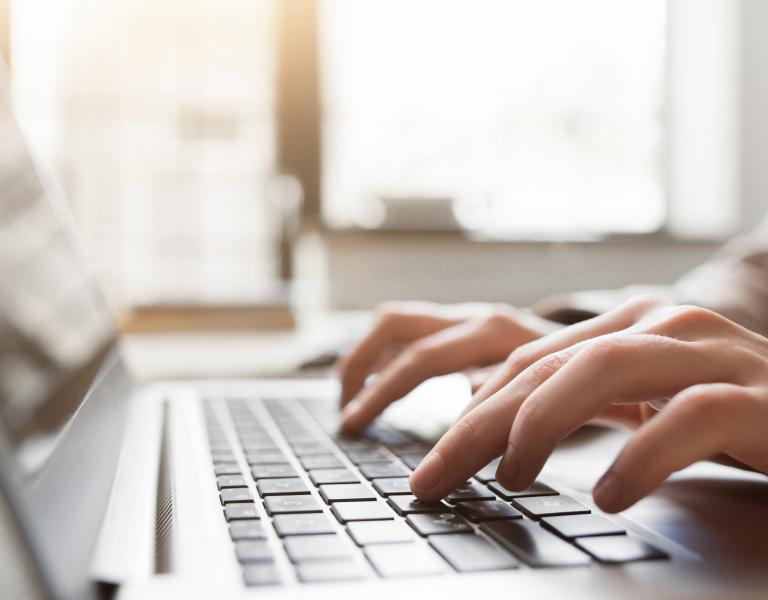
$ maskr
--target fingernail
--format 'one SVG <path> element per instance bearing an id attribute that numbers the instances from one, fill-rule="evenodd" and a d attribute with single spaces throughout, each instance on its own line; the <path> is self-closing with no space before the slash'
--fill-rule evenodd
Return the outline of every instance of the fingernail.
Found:
<path id="1" fill-rule="evenodd" d="M 504 481 L 510 485 L 514 483 L 518 473 L 519 468 L 517 454 L 512 448 L 508 447 L 505 452 L 499 465 L 497 472 L 503 477 Z"/>
<path id="2" fill-rule="evenodd" d="M 443 467 L 443 460 L 441 455 L 436 452 L 430 452 L 421 462 L 410 478 L 410 482 L 411 488 L 417 496 L 426 495 L 439 483 Z"/>
<path id="3" fill-rule="evenodd" d="M 354 425 L 354 418 L 358 412 L 360 405 L 359 401 L 353 400 L 342 409 L 341 414 L 341 422 L 343 427 L 349 427 Z"/>
<path id="4" fill-rule="evenodd" d="M 608 471 L 601 479 L 596 486 L 593 493 L 594 500 L 602 509 L 611 512 L 615 512 L 619 510 L 623 494 L 623 485 L 619 477 L 611 471 Z"/>

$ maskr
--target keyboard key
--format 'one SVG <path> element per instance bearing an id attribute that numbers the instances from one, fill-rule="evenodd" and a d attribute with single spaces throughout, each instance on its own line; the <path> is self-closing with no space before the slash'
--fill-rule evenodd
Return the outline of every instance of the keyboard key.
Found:
<path id="1" fill-rule="evenodd" d="M 367 546 L 364 551 L 376 571 L 383 577 L 394 577 L 441 574 L 448 570 L 446 565 L 432 549 L 426 546 L 411 544 L 391 544 L 389 545 L 381 545 Z"/>
<path id="2" fill-rule="evenodd" d="M 346 468 L 339 468 L 337 469 L 318 469 L 310 470 L 309 473 L 311 479 L 315 485 L 341 483 L 359 483 L 360 479 L 350 470 Z"/>
<path id="3" fill-rule="evenodd" d="M 425 502 L 417 498 L 413 495 L 393 495 L 388 498 L 388 503 L 401 515 L 405 515 L 419 513 L 425 513 L 444 512 L 449 510 L 447 506 L 441 502 Z"/>
<path id="4" fill-rule="evenodd" d="M 483 523 L 482 530 L 528 565 L 534 567 L 555 567 L 587 565 L 591 562 L 589 557 L 558 537 L 530 521 L 520 520 L 507 520 Z"/>
<path id="5" fill-rule="evenodd" d="M 619 535 L 625 533 L 625 530 L 611 521 L 599 515 L 591 514 L 581 514 L 579 515 L 573 515 L 549 517 L 542 519 L 543 526 L 567 538 L 573 538 L 591 536 L 614 535 Z"/>
<path id="6" fill-rule="evenodd" d="M 279 584 L 281 581 L 279 574 L 273 563 L 255 563 L 244 566 L 243 571 L 243 577 L 244 581 L 247 586 L 255 586 Z"/>
<path id="7" fill-rule="evenodd" d="M 269 451 L 258 451 L 256 452 L 250 451 L 246 453 L 246 458 L 249 465 L 274 464 L 284 463 L 286 460 L 284 453 L 278 450 L 273 450 Z"/>
<path id="8" fill-rule="evenodd" d="M 231 447 L 226 440 L 216 441 L 210 440 L 209 444 L 211 451 L 231 451 Z"/>
<path id="9" fill-rule="evenodd" d="M 265 498 L 266 509 L 270 515 L 289 513 L 305 513 L 322 512 L 322 508 L 318 501 L 312 495 L 289 495 L 287 496 L 269 496 Z"/>
<path id="10" fill-rule="evenodd" d="M 422 461 L 426 455 L 426 453 L 404 453 L 400 455 L 400 459 L 410 468 L 415 470 Z"/>
<path id="11" fill-rule="evenodd" d="M 407 494 L 411 494 L 413 493 L 410 487 L 409 479 L 405 477 L 403 478 L 394 478 L 376 479 L 372 481 L 374 487 L 381 495 L 386 497 L 392 495 Z"/>
<path id="12" fill-rule="evenodd" d="M 309 455 L 305 456 L 300 459 L 302 466 L 306 469 L 344 468 L 344 464 L 333 454 L 319 454 L 317 455 Z"/>
<path id="13" fill-rule="evenodd" d="M 337 445 L 345 451 L 354 450 L 366 450 L 364 449 L 374 450 L 382 447 L 378 443 L 372 440 L 364 438 L 348 438 L 342 436 L 336 440 Z"/>
<path id="14" fill-rule="evenodd" d="M 251 473 L 254 479 L 258 480 L 260 479 L 297 477 L 297 473 L 291 465 L 287 464 L 268 464 L 266 465 L 256 465 L 251 468 Z"/>
<path id="15" fill-rule="evenodd" d="M 442 513 L 418 514 L 409 515 L 406 520 L 421 536 L 426 536 L 438 534 L 442 534 L 471 532 L 472 528 L 463 517 L 453 512 L 446 512 Z"/>
<path id="16" fill-rule="evenodd" d="M 386 450 L 382 448 L 373 448 L 369 449 L 354 449 L 347 451 L 347 456 L 352 463 L 357 464 L 383 462 L 391 462 L 392 458 L 391 454 Z"/>
<path id="17" fill-rule="evenodd" d="M 250 454 L 256 455 L 261 452 L 270 452 L 280 450 L 271 440 L 241 440 L 241 445 L 248 456 Z"/>
<path id="18" fill-rule="evenodd" d="M 299 478 L 287 478 L 283 479 L 261 479 L 257 482 L 256 486 L 260 496 L 300 494 L 309 494 L 310 491 L 306 484 Z"/>
<path id="19" fill-rule="evenodd" d="M 481 522 L 497 520 L 518 519 L 522 518 L 522 514 L 517 510 L 500 500 L 492 500 L 488 501 L 474 501 L 457 504 L 456 509 L 463 515 L 471 521 L 476 523 Z"/>
<path id="20" fill-rule="evenodd" d="M 234 504 L 229 504 L 224 507 L 224 513 L 227 521 L 250 519 L 258 519 L 259 516 L 254 503 L 232 503 Z"/>
<path id="21" fill-rule="evenodd" d="M 278 535 L 281 537 L 293 535 L 305 535 L 326 534 L 335 533 L 334 527 L 327 515 L 320 513 L 314 514 L 292 514 L 276 515 L 273 519 L 273 524 Z"/>
<path id="22" fill-rule="evenodd" d="M 218 463 L 214 465 L 214 471 L 217 476 L 226 475 L 241 475 L 241 470 L 237 463 Z"/>
<path id="23" fill-rule="evenodd" d="M 519 491 L 513 491 L 509 490 L 495 480 L 488 483 L 488 487 L 499 496 L 506 500 L 510 500 L 514 498 L 553 495 L 558 495 L 558 492 L 543 483 L 535 482 L 527 489 Z"/>
<path id="24" fill-rule="evenodd" d="M 384 503 L 368 501 L 362 502 L 342 502 L 334 504 L 332 508 L 332 512 L 341 523 L 346 523 L 352 521 L 366 521 L 387 520 L 395 518 L 394 512 Z"/>
<path id="25" fill-rule="evenodd" d="M 325 560 L 321 562 L 308 562 L 302 563 L 297 566 L 297 575 L 300 581 L 305 582 L 317 582 L 336 581 L 355 580 L 364 578 L 364 574 L 361 568 L 354 560 L 348 559 L 337 559 L 335 560 Z"/>
<path id="26" fill-rule="evenodd" d="M 364 477 L 370 480 L 378 478 L 401 477 L 407 477 L 409 474 L 408 470 L 404 467 L 395 463 L 369 463 L 360 465 L 360 470 Z"/>
<path id="27" fill-rule="evenodd" d="M 347 525 L 347 530 L 352 538 L 358 545 L 363 546 L 374 544 L 383 544 L 413 541 L 414 537 L 413 531 L 404 523 L 400 521 L 363 521 L 359 522 L 352 522 Z"/>
<path id="28" fill-rule="evenodd" d="M 234 453 L 230 451 L 227 450 L 223 451 L 213 451 L 211 452 L 213 463 L 229 462 L 235 462 L 236 460 Z"/>
<path id="29" fill-rule="evenodd" d="M 291 445 L 292 450 L 297 456 L 301 457 L 309 455 L 325 454 L 329 453 L 329 446 L 321 442 L 299 442 Z"/>
<path id="30" fill-rule="evenodd" d="M 465 500 L 494 500 L 495 497 L 486 486 L 471 480 L 450 493 L 445 499 L 448 503 L 456 503 Z"/>
<path id="31" fill-rule="evenodd" d="M 500 457 L 492 461 L 485 467 L 475 474 L 475 478 L 481 482 L 486 483 L 496 479 L 496 472 L 498 468 L 500 461 Z"/>
<path id="32" fill-rule="evenodd" d="M 572 498 L 562 495 L 550 496 L 519 498 L 512 500 L 513 504 L 532 518 L 539 518 L 547 516 L 552 516 L 574 514 L 585 514 L 590 512 L 589 508 L 583 505 Z"/>
<path id="33" fill-rule="evenodd" d="M 430 545 L 459 572 L 469 572 L 511 569 L 518 567 L 518 562 L 511 555 L 480 536 L 473 533 L 464 533 L 455 535 L 435 536 L 429 539 Z"/>
<path id="34" fill-rule="evenodd" d="M 235 546 L 236 554 L 238 561 L 242 563 L 257 562 L 271 562 L 274 558 L 272 553 L 266 540 L 246 540 L 236 542 Z"/>
<path id="35" fill-rule="evenodd" d="M 608 536 L 576 539 L 576 544 L 602 563 L 614 564 L 647 560 L 665 559 L 669 556 L 664 552 L 639 539 L 624 535 Z"/>
<path id="36" fill-rule="evenodd" d="M 342 484 L 320 485 L 320 494 L 326 503 L 340 502 L 345 501 L 375 500 L 376 496 L 364 485 L 358 483 L 356 484 Z"/>
<path id="37" fill-rule="evenodd" d="M 284 542 L 286 552 L 290 560 L 295 563 L 318 560 L 323 561 L 330 559 L 348 558 L 352 556 L 349 545 L 338 535 L 327 535 L 296 536 L 286 538 Z"/>
<path id="38" fill-rule="evenodd" d="M 260 520 L 243 520 L 241 521 L 233 521 L 229 526 L 230 535 L 233 540 L 234 541 L 250 539 L 264 539 L 266 535 Z"/>
<path id="39" fill-rule="evenodd" d="M 247 488 L 233 488 L 229 489 L 223 489 L 220 493 L 220 500 L 223 506 L 230 503 L 248 502 L 252 501 L 253 497 Z"/>

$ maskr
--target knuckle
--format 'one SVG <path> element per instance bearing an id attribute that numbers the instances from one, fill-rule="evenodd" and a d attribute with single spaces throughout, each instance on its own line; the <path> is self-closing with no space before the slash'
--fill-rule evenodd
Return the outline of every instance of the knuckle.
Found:
<path id="1" fill-rule="evenodd" d="M 509 354 L 504 363 L 505 367 L 508 371 L 517 372 L 522 371 L 533 363 L 534 359 L 532 350 L 527 343 L 526 345 L 518 347 Z"/>
<path id="2" fill-rule="evenodd" d="M 411 344 L 406 351 L 407 362 L 418 364 L 433 361 L 439 353 L 433 344 L 420 340 Z"/>
<path id="3" fill-rule="evenodd" d="M 472 413 L 468 413 L 457 421 L 454 427 L 455 434 L 470 443 L 479 442 L 480 440 L 480 428 L 476 418 Z"/>
<path id="4" fill-rule="evenodd" d="M 677 412 L 686 420 L 703 424 L 716 424 L 720 419 L 725 406 L 724 395 L 714 387 L 706 385 L 694 385 L 679 394 L 675 403 Z"/>
<path id="5" fill-rule="evenodd" d="M 691 305 L 684 305 L 686 306 L 677 307 L 668 318 L 668 324 L 684 327 L 718 326 L 729 322 L 727 319 L 712 310 L 697 306 Z"/>
<path id="6" fill-rule="evenodd" d="M 596 368 L 601 369 L 609 366 L 613 364 L 619 359 L 623 358 L 627 351 L 627 346 L 620 338 L 611 336 L 598 339 L 588 344 L 582 352 L 584 361 L 585 360 Z"/>
<path id="7" fill-rule="evenodd" d="M 637 318 L 638 318 L 665 305 L 666 303 L 663 299 L 655 295 L 645 293 L 647 294 L 640 294 L 628 300 L 625 306 L 626 310 Z"/>
<path id="8" fill-rule="evenodd" d="M 555 373 L 564 366 L 567 361 L 567 357 L 558 352 L 544 357 L 535 362 L 532 366 L 532 376 L 535 381 L 539 381 L 547 378 Z"/>

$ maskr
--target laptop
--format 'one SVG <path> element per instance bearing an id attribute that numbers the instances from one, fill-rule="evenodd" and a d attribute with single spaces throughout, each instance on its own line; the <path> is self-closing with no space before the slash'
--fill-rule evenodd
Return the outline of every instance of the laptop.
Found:
<path id="1" fill-rule="evenodd" d="M 2 596 L 10 598 L 388 598 L 416 597 L 445 598 L 648 598 L 764 597 L 768 591 L 768 483 L 764 476 L 704 462 L 682 472 L 623 515 L 602 515 L 591 502 L 590 488 L 626 437 L 585 428 L 561 445 L 534 486 L 514 493 L 496 482 L 493 462 L 440 503 L 421 503 L 411 495 L 407 477 L 429 449 L 431 441 L 381 420 L 358 438 L 338 434 L 337 383 L 330 379 L 158 381 L 137 386 L 125 368 L 107 306 L 84 268 L 66 211 L 53 187 L 41 179 L 10 110 L 7 89 L 0 94 L 0 576 Z"/>

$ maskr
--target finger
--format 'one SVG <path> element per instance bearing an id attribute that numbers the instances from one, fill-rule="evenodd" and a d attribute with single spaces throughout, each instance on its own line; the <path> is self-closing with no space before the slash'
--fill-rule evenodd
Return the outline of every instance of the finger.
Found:
<path id="1" fill-rule="evenodd" d="M 750 429 L 749 424 L 765 410 L 759 407 L 755 391 L 738 385 L 718 383 L 690 387 L 676 396 L 657 417 L 644 424 L 627 444 L 595 487 L 594 498 L 600 508 L 608 512 L 618 512 L 627 508 L 659 486 L 671 474 L 697 461 L 706 459 L 725 449 L 730 439 L 744 436 Z"/>
<path id="2" fill-rule="evenodd" d="M 340 376 L 342 389 L 341 402 L 342 407 L 358 394 L 375 365 L 391 346 L 415 340 L 456 324 L 458 320 L 421 314 L 409 314 L 390 311 L 384 311 L 371 330 L 343 360 L 340 369 Z"/>
<path id="3" fill-rule="evenodd" d="M 415 342 L 389 363 L 382 371 L 376 381 L 364 389 L 356 399 L 346 405 L 342 413 L 342 424 L 345 430 L 358 431 L 364 428 L 388 406 L 408 393 L 428 378 L 458 371 L 471 367 L 495 362 L 506 355 L 508 339 L 493 328 L 487 319 L 473 319 L 450 327 Z"/>
<path id="4" fill-rule="evenodd" d="M 593 318 L 558 331 L 520 347 L 474 395 L 472 400 L 462 413 L 461 417 L 492 395 L 499 391 L 502 387 L 534 362 L 548 355 L 572 346 L 582 341 L 625 329 L 658 307 L 660 303 L 659 299 L 642 296 L 628 301 L 615 309 Z"/>
<path id="5" fill-rule="evenodd" d="M 434 447 L 410 477 L 410 483 L 415 495 L 425 500 L 435 500 L 443 497 L 503 452 L 506 444 L 509 431 L 518 407 L 531 391 L 535 389 L 555 373 L 572 358 L 576 350 L 571 348 L 546 357 L 528 368 L 493 397 L 459 419 Z"/>
<path id="6" fill-rule="evenodd" d="M 498 471 L 498 480 L 511 489 L 523 489 L 532 483 L 559 441 L 592 418 L 611 403 L 638 402 L 673 396 L 681 390 L 696 384 L 723 381 L 729 376 L 725 359 L 706 351 L 703 346 L 653 335 L 611 335 L 587 342 L 569 363 L 527 397 L 520 407 L 510 431 L 508 445 Z"/>

